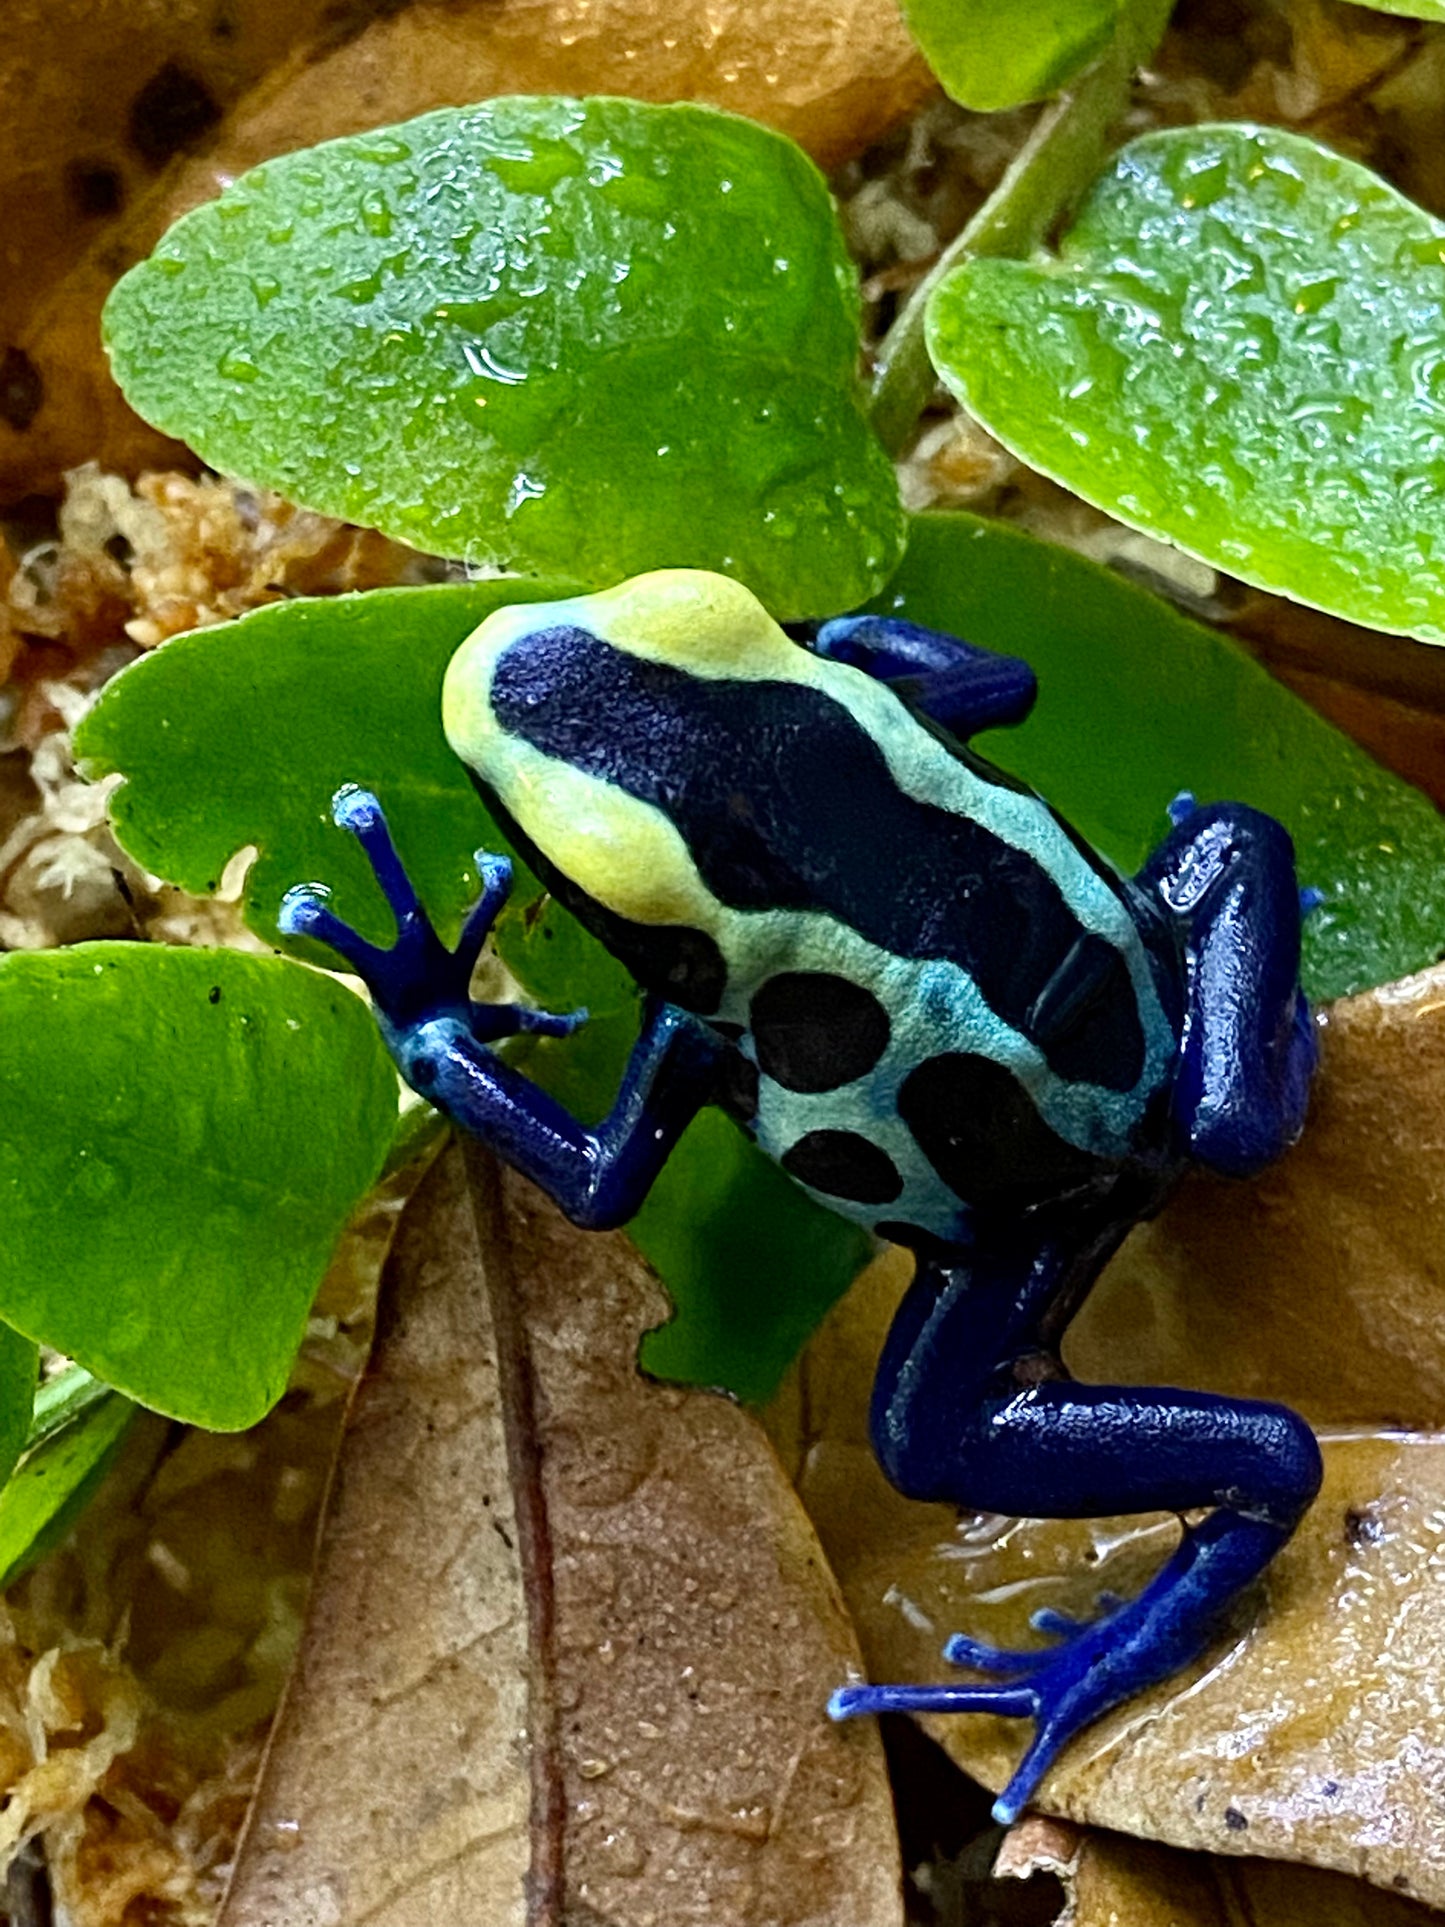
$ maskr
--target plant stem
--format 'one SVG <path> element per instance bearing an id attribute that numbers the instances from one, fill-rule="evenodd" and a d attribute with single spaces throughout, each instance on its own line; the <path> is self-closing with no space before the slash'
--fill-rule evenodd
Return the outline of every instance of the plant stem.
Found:
<path id="1" fill-rule="evenodd" d="M 1128 103 L 1135 71 L 1152 54 L 1168 22 L 1173 0 L 1135 0 L 1121 12 L 1112 48 L 1076 84 L 1046 107 L 997 187 L 916 288 L 885 339 L 875 374 L 870 409 L 872 425 L 890 454 L 897 455 L 907 443 L 937 381 L 924 339 L 926 310 L 934 289 L 965 259 L 979 255 L 1024 256 L 1040 245 L 1061 216 L 1070 210 L 1099 171 L 1112 128 Z"/>

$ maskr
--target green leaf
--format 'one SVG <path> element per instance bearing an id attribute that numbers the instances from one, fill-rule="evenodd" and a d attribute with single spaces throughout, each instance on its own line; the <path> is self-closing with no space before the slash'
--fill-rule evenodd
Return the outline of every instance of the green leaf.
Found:
<path id="1" fill-rule="evenodd" d="M 769 1399 L 801 1346 L 865 1263 L 872 1246 L 864 1230 L 813 1202 L 720 1112 L 708 1110 L 690 1126 L 629 1231 L 667 1285 L 678 1308 L 674 1320 L 643 1338 L 641 1364 L 658 1378 L 722 1387 L 751 1403 Z"/>
<path id="2" fill-rule="evenodd" d="M 1445 642 L 1445 228 L 1368 171 L 1297 134 L 1240 125 L 1168 131 L 1130 143 L 1094 187 L 1055 261 L 970 260 L 933 294 L 928 321 L 929 347 L 940 373 L 971 413 L 1020 458 L 1114 515 L 1255 584 L 1377 628 Z"/>
<path id="3" fill-rule="evenodd" d="M 1445 22 L 1445 0 L 1355 0 L 1355 4 L 1366 6 L 1371 10 L 1428 22 Z"/>
<path id="4" fill-rule="evenodd" d="M 417 890 L 441 929 L 454 930 L 479 889 L 472 855 L 478 847 L 500 848 L 503 840 L 442 733 L 440 695 L 446 665 L 463 639 L 496 607 L 573 593 L 572 585 L 531 581 L 489 581 L 276 603 L 222 626 L 190 633 L 139 659 L 110 683 L 76 734 L 76 752 L 92 778 L 119 771 L 127 778 L 110 803 L 116 834 L 138 863 L 195 894 L 213 893 L 231 856 L 253 844 L 259 852 L 246 881 L 246 921 L 265 940 L 334 966 L 330 951 L 281 937 L 275 923 L 284 892 L 296 883 L 325 883 L 337 913 L 378 944 L 391 941 L 394 924 L 367 862 L 353 839 L 331 822 L 331 797 L 343 784 L 358 783 L 377 792 Z"/>
<path id="5" fill-rule="evenodd" d="M 1206 800 L 1241 800 L 1276 815 L 1295 839 L 1301 882 L 1325 890 L 1328 901 L 1305 922 L 1305 982 L 1312 996 L 1333 997 L 1399 977 L 1436 961 L 1445 943 L 1445 820 L 1415 788 L 1390 774 L 1273 679 L 1237 646 L 1097 565 L 1005 526 L 961 513 L 916 518 L 905 563 L 877 607 L 1027 659 L 1040 677 L 1040 700 L 1027 724 L 976 738 L 980 751 L 1034 786 L 1123 870 L 1134 871 L 1168 830 L 1164 806 L 1182 788 Z"/>
<path id="6" fill-rule="evenodd" d="M 0 1324 L 0 1485 L 7 1478 L 26 1447 L 30 1434 L 38 1373 L 38 1352 L 35 1343 L 8 1325 Z"/>
<path id="7" fill-rule="evenodd" d="M 135 1399 L 176 1418 L 225 1431 L 254 1423 L 280 1395 L 321 1273 L 345 1218 L 380 1169 L 395 1127 L 395 1078 L 366 1006 L 334 979 L 278 958 L 98 942 L 56 952 L 11 954 L 0 965 L 0 1198 L 7 1233 L 0 1262 L 0 1312 L 24 1334 L 59 1349 Z"/>
<path id="8" fill-rule="evenodd" d="M 25 1458 L 0 1493 L 0 1590 L 4 1590 L 63 1539 L 104 1478 L 136 1412 L 136 1406 L 116 1392 L 107 1392 L 89 1404 L 67 1425 L 42 1440 Z"/>
<path id="9" fill-rule="evenodd" d="M 110 296 L 104 325 L 116 375 L 134 407 L 224 471 L 273 486 L 294 501 L 376 527 L 425 549 L 529 572 L 565 572 L 596 588 L 653 566 L 698 565 L 740 576 L 780 617 L 826 613 L 881 586 L 902 548 L 902 519 L 891 465 L 864 422 L 856 374 L 859 310 L 856 281 L 822 177 L 792 142 L 751 122 L 699 107 L 539 97 L 499 99 L 277 158 L 184 218 Z"/>
<path id="10" fill-rule="evenodd" d="M 903 0 L 904 21 L 945 91 L 957 102 L 978 112 L 1006 109 L 1049 96 L 1107 51 L 1120 7 L 1119 0 L 1014 0 Z"/>

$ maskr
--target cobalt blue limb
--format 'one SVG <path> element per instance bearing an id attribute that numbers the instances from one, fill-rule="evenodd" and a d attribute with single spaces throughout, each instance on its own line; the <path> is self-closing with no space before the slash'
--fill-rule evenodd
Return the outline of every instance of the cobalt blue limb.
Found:
<path id="1" fill-rule="evenodd" d="M 1002 1823 L 1015 1819 L 1060 1749 L 1083 1727 L 1196 1657 L 1216 1634 L 1232 1603 L 1288 1539 L 1318 1488 L 1322 1462 L 1309 1426 L 1284 1407 L 1188 1391 L 1077 1384 L 1059 1365 L 1053 1344 L 1069 1315 L 1137 1213 L 1115 1214 L 1120 1201 L 1103 1197 L 1041 1216 L 1032 1235 L 1018 1225 L 992 1224 L 956 1263 L 922 1262 L 884 1349 L 873 1404 L 873 1443 L 887 1475 L 907 1495 L 1006 1515 L 1065 1518 L 1215 1508 L 1200 1525 L 1185 1530 L 1177 1550 L 1136 1600 L 1106 1603 L 1099 1619 L 1084 1624 L 1050 1614 L 1044 1625 L 1061 1636 L 1036 1650 L 998 1649 L 959 1635 L 944 1649 L 947 1660 L 996 1677 L 971 1685 L 849 1687 L 832 1702 L 835 1718 L 880 1711 L 982 1711 L 1034 1720 L 1035 1730 L 1023 1761 L 994 1809 Z"/>
<path id="2" fill-rule="evenodd" d="M 1175 1081 L 1173 1113 L 1182 1153 L 1229 1175 L 1251 1175 L 1279 1155 L 1301 1132 L 1317 1055 L 1314 1025 L 1299 983 L 1301 902 L 1290 837 L 1273 818 L 1239 804 L 1219 804 L 1187 810 L 1135 880 L 1158 899 L 1184 932 L 1187 1017 Z"/>
<path id="3" fill-rule="evenodd" d="M 479 1042 L 469 1021 L 443 1017 L 424 1022 L 387 1039 L 407 1082 L 526 1177 L 538 1184 L 576 1225 L 589 1229 L 611 1229 L 635 1215 L 686 1126 L 713 1093 L 720 1050 L 699 1022 L 677 1007 L 653 1000 L 609 1117 L 593 1129 L 583 1126 L 557 1102 Z"/>
<path id="4" fill-rule="evenodd" d="M 1027 717 L 1037 696 L 1037 681 L 1031 668 L 1024 660 L 998 654 L 953 636 L 897 618 L 865 615 L 835 618 L 818 625 L 808 644 L 817 655 L 861 669 L 894 689 L 914 707 L 963 739 L 984 728 L 1016 725 Z"/>

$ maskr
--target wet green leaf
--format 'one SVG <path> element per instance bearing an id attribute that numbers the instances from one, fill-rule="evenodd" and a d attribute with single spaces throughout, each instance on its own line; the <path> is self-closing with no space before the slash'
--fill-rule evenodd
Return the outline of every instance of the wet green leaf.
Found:
<path id="1" fill-rule="evenodd" d="M 1113 861 L 1132 872 L 1167 831 L 1165 805 L 1182 788 L 1206 800 L 1241 800 L 1276 815 L 1295 837 L 1301 880 L 1328 893 L 1305 927 L 1305 981 L 1313 996 L 1331 997 L 1395 979 L 1435 961 L 1445 946 L 1445 820 L 1422 794 L 1384 769 L 1267 674 L 1240 648 L 1103 568 L 1005 526 L 962 514 L 917 517 L 904 565 L 877 606 L 1029 660 L 1040 678 L 1040 701 L 1026 725 L 978 737 L 980 751 L 1034 785 Z"/>
<path id="2" fill-rule="evenodd" d="M 30 1338 L 50 1344 L 140 1402 L 185 1421 L 227 1430 L 253 1424 L 279 1396 L 304 1327 L 313 1292 L 346 1216 L 380 1169 L 395 1127 L 396 1081 L 365 1005 L 334 979 L 282 959 L 124 943 L 96 943 L 55 952 L 11 954 L 0 963 L 0 1192 L 7 1234 L 0 1263 L 0 1313 Z"/>
<path id="3" fill-rule="evenodd" d="M 975 417 L 1022 459 L 1110 513 L 1248 581 L 1377 628 L 1445 642 L 1445 228 L 1365 169 L 1300 135 L 1242 125 L 1171 130 L 1130 143 L 1096 184 L 1055 261 L 971 260 L 934 293 L 928 345 L 941 375 Z"/>
<path id="4" fill-rule="evenodd" d="M 184 218 L 110 296 L 105 330 L 115 372 L 134 407 L 220 468 L 433 551 L 529 572 L 565 572 L 596 588 L 652 566 L 694 564 L 739 575 L 780 615 L 823 613 L 880 587 L 901 550 L 902 522 L 892 467 L 864 421 L 856 373 L 859 309 L 855 274 L 822 178 L 796 145 L 752 122 L 699 107 L 540 97 L 493 100 L 275 159 Z"/>
<path id="5" fill-rule="evenodd" d="M 1120 6 L 1117 0 L 1004 0 L 903 0 L 903 12 L 909 30 L 939 81 L 954 100 L 979 112 L 1004 109 L 1048 97 L 1104 53 L 1110 43 Z"/>
<path id="6" fill-rule="evenodd" d="M 64 1426 L 29 1451 L 0 1494 L 0 1591 L 4 1589 L 62 1540 L 103 1479 L 137 1409 L 134 1404 L 116 1392 L 106 1391 Z"/>
<path id="7" fill-rule="evenodd" d="M 678 1311 L 673 1321 L 643 1338 L 642 1366 L 659 1377 L 726 1388 L 746 1400 L 760 1402 L 771 1396 L 800 1347 L 858 1273 L 873 1247 L 864 1230 L 811 1200 L 719 1111 L 703 1111 L 685 1135 L 629 1231 L 672 1292 Z"/>
<path id="8" fill-rule="evenodd" d="M 499 833 L 442 733 L 439 698 L 446 664 L 463 639 L 496 607 L 572 593 L 571 585 L 528 580 L 411 588 L 273 604 L 221 627 L 193 632 L 140 659 L 112 681 L 76 733 L 76 755 L 93 778 L 121 770 L 126 780 L 110 803 L 117 834 L 138 863 L 197 895 L 213 893 L 231 856 L 253 844 L 258 853 L 246 881 L 246 920 L 262 939 L 330 964 L 332 953 L 280 936 L 275 919 L 286 890 L 297 882 L 329 885 L 335 911 L 380 944 L 394 934 L 390 913 L 356 841 L 331 822 L 331 798 L 347 782 L 369 787 L 380 797 L 414 883 L 440 928 L 454 931 L 477 892 L 474 850 L 501 845 Z"/>

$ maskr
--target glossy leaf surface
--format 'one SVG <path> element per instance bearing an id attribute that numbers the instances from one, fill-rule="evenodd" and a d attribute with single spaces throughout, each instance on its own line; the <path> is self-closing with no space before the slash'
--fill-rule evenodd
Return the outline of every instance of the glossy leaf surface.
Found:
<path id="1" fill-rule="evenodd" d="M 133 1402 L 112 1391 L 87 1407 L 72 1423 L 43 1441 L 25 1457 L 0 1494 L 0 1592 L 10 1585 L 25 1570 L 60 1541 L 102 1481 L 136 1410 Z"/>
<path id="2" fill-rule="evenodd" d="M 903 0 L 905 22 L 938 79 L 953 99 L 974 110 L 994 111 L 1041 99 L 1058 90 L 1107 49 L 1119 10 L 1118 0 L 994 0 Z"/>
<path id="3" fill-rule="evenodd" d="M 283 960 L 127 943 L 96 943 L 45 953 L 13 953 L 0 964 L 0 1191 L 7 1233 L 0 1268 L 0 1312 L 27 1335 L 64 1351 L 105 1381 L 168 1415 L 221 1430 L 257 1421 L 281 1393 L 322 1270 L 346 1216 L 381 1166 L 395 1126 L 395 1080 L 365 1005 L 335 980 Z"/>
<path id="4" fill-rule="evenodd" d="M 91 777 L 122 771 L 126 779 L 110 803 L 117 834 L 137 861 L 193 894 L 213 894 L 230 858 L 251 844 L 259 851 L 246 881 L 246 920 L 261 938 L 326 963 L 331 953 L 281 937 L 275 923 L 283 895 L 296 882 L 325 884 L 336 911 L 378 944 L 391 940 L 392 917 L 355 840 L 331 822 L 331 798 L 346 783 L 359 783 L 378 794 L 415 885 L 440 927 L 454 931 L 478 890 L 473 851 L 498 845 L 499 833 L 441 732 L 440 695 L 446 664 L 462 640 L 496 607 L 569 593 L 562 583 L 490 581 L 275 603 L 222 627 L 193 632 L 138 660 L 111 682 L 76 734 L 76 752 Z"/>
<path id="5" fill-rule="evenodd" d="M 917 517 L 905 563 L 878 606 L 1029 660 L 1039 674 L 1040 700 L 1026 725 L 977 737 L 980 751 L 1032 783 L 1114 862 L 1132 872 L 1167 831 L 1166 803 L 1182 789 L 1202 799 L 1244 801 L 1280 817 L 1295 839 L 1301 880 L 1328 893 L 1305 927 L 1305 980 L 1313 996 L 1330 997 L 1397 978 L 1436 961 L 1445 931 L 1445 821 L 1422 794 L 1382 768 L 1224 638 L 1179 614 L 1156 597 L 1068 551 L 968 514 Z"/>
<path id="6" fill-rule="evenodd" d="M 878 588 L 898 556 L 903 527 L 892 468 L 863 419 L 855 371 L 859 311 L 855 277 L 822 177 L 793 143 L 751 122 L 698 107 L 521 96 L 430 116 L 272 160 L 181 220 L 110 297 L 105 324 L 114 370 L 133 407 L 219 468 L 433 551 L 529 572 L 564 571 L 598 587 L 652 566 L 694 564 L 740 575 L 778 615 L 822 614 Z"/>
<path id="7" fill-rule="evenodd" d="M 1122 150 L 1091 192 L 1057 259 L 1039 263 L 980 258 L 967 263 L 937 289 L 929 313 L 929 349 L 942 376 L 978 421 L 1024 460 L 1112 514 L 1252 583 L 1377 628 L 1445 642 L 1445 228 L 1368 170 L 1299 135 L 1248 126 L 1204 127 L 1148 135 Z"/>
<path id="8" fill-rule="evenodd" d="M 441 732 L 440 687 L 446 664 L 458 644 L 494 606 L 564 593 L 561 585 L 491 582 L 282 603 L 172 642 L 116 677 L 80 728 L 76 747 L 92 774 L 125 773 L 111 806 L 118 837 L 148 869 L 198 894 L 213 890 L 231 856 L 252 844 L 259 852 L 247 878 L 246 918 L 260 936 L 326 963 L 331 953 L 278 936 L 275 920 L 284 892 L 298 881 L 322 885 L 338 913 L 381 944 L 391 940 L 391 917 L 353 839 L 330 822 L 330 797 L 343 783 L 358 782 L 378 793 L 412 878 L 440 927 L 453 933 L 478 890 L 472 852 L 506 845 Z M 845 1289 L 867 1250 L 863 1234 L 810 1200 L 719 1116 L 703 1116 L 684 1138 L 634 1230 L 677 1301 L 678 1318 L 644 1347 L 649 1368 L 692 1382 L 723 1384 L 745 1396 L 766 1396 L 821 1312 Z M 590 1021 L 568 1040 L 520 1040 L 515 1059 L 586 1122 L 606 1115 L 638 1023 L 639 1000 L 627 972 L 520 868 L 513 897 L 496 930 L 497 952 L 530 997 L 543 1008 L 587 1007 Z"/>

